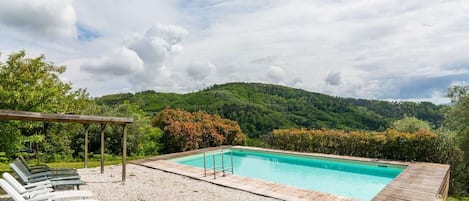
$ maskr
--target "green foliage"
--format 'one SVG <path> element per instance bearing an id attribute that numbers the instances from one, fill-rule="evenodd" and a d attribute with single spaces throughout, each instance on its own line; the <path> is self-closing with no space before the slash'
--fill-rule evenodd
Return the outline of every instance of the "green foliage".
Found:
<path id="1" fill-rule="evenodd" d="M 403 132 L 410 133 L 414 133 L 422 129 L 428 130 L 432 130 L 430 125 L 428 122 L 421 120 L 418 119 L 414 117 L 405 117 L 405 118 L 395 121 L 391 124 L 392 128 L 398 131 Z"/>
<path id="2" fill-rule="evenodd" d="M 256 147 L 262 147 L 266 148 L 269 146 L 260 138 L 247 138 L 246 144 L 247 146 Z"/>
<path id="3" fill-rule="evenodd" d="M 454 85 L 456 86 L 451 86 L 448 88 L 447 95 L 450 99 L 451 97 L 452 102 L 458 102 L 460 97 L 465 97 L 469 95 L 469 85 Z"/>
<path id="4" fill-rule="evenodd" d="M 4 109 L 28 111 L 56 113 L 80 113 L 90 102 L 87 96 L 86 90 L 80 89 L 76 90 L 72 90 L 71 84 L 62 82 L 58 76 L 65 71 L 65 66 L 58 66 L 46 61 L 44 56 L 40 56 L 36 58 L 27 58 L 25 52 L 12 53 L 5 62 L 0 62 L 0 108 Z M 49 136 L 45 132 L 48 123 L 30 122 L 2 121 L 0 131 L 0 149 L 6 152 L 10 158 L 21 150 L 23 136 L 44 136 L 42 141 L 46 144 L 51 143 Z"/>
<path id="5" fill-rule="evenodd" d="M 467 193 L 468 182 L 467 181 L 467 168 L 463 159 L 463 153 L 457 145 L 453 137 L 447 133 L 437 134 L 427 130 L 422 129 L 412 134 L 389 129 L 383 132 L 347 132 L 336 130 L 316 130 L 294 129 L 284 129 L 280 130 L 274 130 L 271 135 L 264 136 L 264 139 L 270 147 L 274 148 L 304 152 L 310 152 L 376 158 L 396 160 L 429 162 L 451 164 L 451 172 L 450 193 L 458 195 Z"/>
<path id="6" fill-rule="evenodd" d="M 469 195 L 469 167 L 467 162 L 464 158 L 464 153 L 458 145 L 459 145 L 457 136 L 455 132 L 449 129 L 444 127 L 440 127 L 437 131 L 440 135 L 440 140 L 438 148 L 442 155 L 440 163 L 445 163 L 451 165 L 450 190 L 450 194 L 454 195 L 465 196 Z"/>
<path id="7" fill-rule="evenodd" d="M 168 153 L 184 151 L 208 147 L 224 145 L 245 144 L 246 137 L 242 132 L 237 122 L 226 119 L 224 119 L 217 115 L 210 115 L 205 112 L 196 112 L 192 113 L 184 111 L 185 110 L 167 108 L 159 113 L 152 121 L 152 125 L 159 127 L 164 133 L 161 141 L 164 145 L 163 153 Z"/>
<path id="8" fill-rule="evenodd" d="M 160 93 L 152 91 L 146 91 L 133 94 L 118 94 L 104 96 L 95 100 L 101 104 L 113 105 L 127 101 L 137 104 L 146 112 L 150 114 L 155 114 L 167 107 L 178 108 L 193 112 L 202 110 L 212 114 L 217 114 L 221 116 L 238 122 L 242 130 L 252 139 L 268 133 L 275 129 L 286 128 L 328 128 L 348 130 L 384 130 L 390 126 L 390 122 L 408 116 L 413 116 L 430 122 L 436 128 L 442 120 L 441 107 L 427 102 L 420 103 L 404 102 L 391 102 L 374 100 L 352 99 L 335 97 L 277 85 L 248 83 L 231 83 L 221 85 L 215 85 L 199 92 L 186 94 Z"/>
<path id="9" fill-rule="evenodd" d="M 61 113 L 79 113 L 84 105 L 82 102 L 87 100 L 87 95 L 86 90 L 80 89 L 73 91 L 70 83 L 64 83 L 57 77 L 67 69 L 63 66 L 56 66 L 51 63 L 45 61 L 45 57 L 43 55 L 36 58 L 26 58 L 26 52 L 22 51 L 10 55 L 5 63 L 0 61 L 0 108 L 5 109 L 42 112 Z"/>
<path id="10" fill-rule="evenodd" d="M 454 140 L 464 152 L 464 161 L 454 167 L 457 169 L 452 172 L 454 180 L 457 185 L 454 190 L 456 195 L 468 195 L 469 189 L 469 121 L 469 86 L 453 86 L 448 89 L 448 95 L 452 101 L 452 105 L 445 110 L 445 126 L 447 130 L 454 132 L 454 134 L 452 134 L 456 140 Z"/>
<path id="11" fill-rule="evenodd" d="M 161 143 L 159 142 L 163 132 L 158 128 L 152 127 L 150 123 L 150 117 L 146 116 L 144 112 L 136 105 L 125 103 L 120 105 L 106 106 L 104 105 L 100 106 L 96 105 L 90 109 L 92 111 L 84 111 L 87 113 L 92 113 L 97 115 L 133 118 L 134 122 L 127 127 L 127 134 L 128 136 L 127 143 L 128 156 L 139 155 L 156 155 L 162 147 Z M 109 125 L 105 129 L 105 153 L 108 153 L 118 155 L 122 154 L 122 135 L 123 131 L 121 126 Z M 101 127 L 98 125 L 90 125 L 89 130 L 89 152 L 100 153 L 100 137 Z M 73 137 L 71 145 L 74 157 L 83 157 L 84 149 L 84 136 L 83 129 L 81 128 L 76 132 L 80 132 Z"/>
<path id="12" fill-rule="evenodd" d="M 162 144 L 160 143 L 160 139 L 163 133 L 162 132 L 159 128 L 155 128 L 150 126 L 148 119 L 147 119 L 145 123 L 142 127 L 139 128 L 139 133 L 143 134 L 141 141 L 137 146 L 137 154 L 142 156 L 146 156 L 157 155 L 159 150 L 162 149 Z"/>
<path id="13" fill-rule="evenodd" d="M 22 147 L 21 140 L 22 136 L 17 128 L 18 122 L 13 122 L 13 123 L 2 121 L 0 121 L 0 152 L 4 152 L 5 153 L 5 157 L 10 158 L 17 153 L 17 151 L 21 149 Z"/>
<path id="14" fill-rule="evenodd" d="M 437 146 L 437 142 L 438 135 L 426 130 L 421 130 L 413 134 L 405 133 L 390 129 L 383 132 L 369 132 L 355 131 L 347 132 L 336 130 L 315 130 L 293 129 L 284 129 L 280 130 L 274 130 L 271 135 L 266 136 L 266 141 L 272 147 L 289 150 L 344 155 L 401 160 L 412 161 L 430 161 L 440 153 L 432 148 Z"/>
<path id="15" fill-rule="evenodd" d="M 469 197 L 448 197 L 447 201 L 469 201 Z"/>
<path id="16" fill-rule="evenodd" d="M 10 160 L 6 157 L 6 153 L 4 152 L 0 152 L 0 163 L 5 163 L 9 161 Z"/>
<path id="17" fill-rule="evenodd" d="M 456 86 L 449 88 L 448 94 L 452 96 L 452 100 L 454 100 L 453 105 L 446 110 L 445 115 L 445 122 L 448 127 L 456 133 L 461 148 L 464 150 L 466 158 L 469 162 L 469 93 L 468 95 L 469 86 Z"/>

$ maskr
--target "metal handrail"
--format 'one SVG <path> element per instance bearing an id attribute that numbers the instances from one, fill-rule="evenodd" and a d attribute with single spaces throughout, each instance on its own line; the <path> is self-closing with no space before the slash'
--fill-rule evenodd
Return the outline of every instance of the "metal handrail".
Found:
<path id="1" fill-rule="evenodd" d="M 203 155 L 204 165 L 204 177 L 206 177 L 206 154 L 204 151 Z"/>
<path id="2" fill-rule="evenodd" d="M 231 174 L 234 174 L 233 159 L 233 155 L 231 150 L 230 153 L 230 163 L 231 167 L 227 168 L 225 168 L 224 163 L 224 153 L 222 148 L 221 151 L 222 152 L 217 153 L 213 153 L 214 151 L 209 151 L 212 152 L 213 154 L 212 153 L 213 164 L 213 171 L 214 179 L 216 179 L 217 168 L 221 168 L 222 169 L 218 172 L 222 172 L 224 177 L 225 175 L 225 171 L 227 170 L 231 170 Z M 206 155 L 206 153 L 210 153 L 209 152 L 205 152 L 203 153 L 204 167 L 204 177 L 208 176 L 207 175 Z M 221 166 L 217 166 L 216 165 L 216 161 L 215 156 L 219 154 L 221 154 L 221 158 L 222 162 Z"/>
<path id="3" fill-rule="evenodd" d="M 215 159 L 215 155 L 211 155 L 213 156 L 213 167 L 214 175 L 214 179 L 216 179 L 216 165 L 215 161 L 217 161 Z"/>
<path id="4" fill-rule="evenodd" d="M 223 172 L 223 176 L 225 176 L 224 163 L 224 159 L 223 148 L 221 151 L 221 156 L 222 166 L 221 164 L 222 170 L 221 171 Z M 215 172 L 214 173 L 215 175 Z"/>

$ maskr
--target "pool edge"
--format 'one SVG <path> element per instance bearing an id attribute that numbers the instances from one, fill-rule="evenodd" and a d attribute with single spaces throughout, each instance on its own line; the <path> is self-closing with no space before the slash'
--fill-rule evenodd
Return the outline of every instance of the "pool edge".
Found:
<path id="1" fill-rule="evenodd" d="M 322 157 L 331 159 L 348 160 L 373 163 L 378 163 L 392 165 L 407 166 L 396 178 L 387 185 L 372 199 L 373 201 L 396 200 L 414 200 L 418 201 L 437 200 L 445 200 L 447 196 L 449 184 L 449 165 L 432 163 L 408 162 L 358 157 L 315 153 L 298 152 L 243 146 L 222 146 L 163 155 L 136 161 L 131 161 L 131 163 L 178 174 L 200 180 L 231 188 L 245 191 L 264 196 L 287 200 L 308 200 L 316 198 L 308 196 L 319 196 L 325 200 L 329 200 L 327 197 L 332 196 L 330 200 L 356 200 L 355 199 L 309 190 L 312 193 L 302 192 L 301 197 L 291 197 L 292 192 L 296 192 L 302 188 L 291 187 L 294 188 L 291 193 L 281 193 L 275 192 L 270 194 L 262 191 L 257 193 L 255 187 L 251 187 L 247 184 L 247 189 L 243 189 L 243 186 L 234 187 L 225 184 L 204 179 L 203 174 L 203 169 L 197 168 L 189 174 L 182 169 L 187 169 L 196 168 L 179 164 L 169 161 L 171 168 L 166 168 L 156 164 L 159 168 L 152 167 L 152 162 L 157 161 L 165 161 L 169 159 L 191 155 L 219 149 L 226 149 L 233 148 L 262 151 L 305 156 Z M 248 178 L 255 182 L 259 179 Z M 231 176 L 242 177 L 238 175 Z"/>

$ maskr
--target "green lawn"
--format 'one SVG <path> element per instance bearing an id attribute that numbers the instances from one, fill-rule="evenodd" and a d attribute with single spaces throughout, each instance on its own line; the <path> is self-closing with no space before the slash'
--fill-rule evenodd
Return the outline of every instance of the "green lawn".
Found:
<path id="1" fill-rule="evenodd" d="M 469 197 L 448 197 L 447 201 L 469 201 Z"/>
<path id="2" fill-rule="evenodd" d="M 9 168 L 8 164 L 4 163 L 0 163 L 0 173 L 8 171 L 10 171 L 10 166 Z"/>
<path id="3" fill-rule="evenodd" d="M 57 162 L 53 163 L 46 163 L 48 166 L 58 168 L 82 168 L 84 167 L 84 163 L 82 162 Z M 12 171 L 7 163 L 0 163 L 0 173 L 3 172 L 7 172 Z M 100 161 L 88 161 L 88 166 L 89 168 L 96 167 L 100 166 Z M 113 160 L 111 161 L 105 161 L 105 165 L 111 165 L 120 164 L 121 162 L 121 160 Z"/>
<path id="4" fill-rule="evenodd" d="M 84 162 L 57 162 L 55 163 L 48 163 L 46 164 L 50 167 L 63 168 L 84 168 Z M 100 161 L 88 161 L 88 168 L 96 167 L 100 166 Z M 105 161 L 105 165 L 112 165 L 119 164 L 123 161 L 119 160 L 114 160 L 116 161 Z"/>

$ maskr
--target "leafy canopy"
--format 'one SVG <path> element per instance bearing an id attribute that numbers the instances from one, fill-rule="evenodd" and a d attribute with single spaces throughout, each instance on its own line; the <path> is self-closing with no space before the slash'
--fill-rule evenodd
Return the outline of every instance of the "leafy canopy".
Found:
<path id="1" fill-rule="evenodd" d="M 417 119 L 416 117 L 405 117 L 405 118 L 398 120 L 394 121 L 392 124 L 392 128 L 401 132 L 412 133 L 414 133 L 422 129 L 429 130 L 431 130 L 431 127 L 429 123 L 425 121 Z"/>
<path id="2" fill-rule="evenodd" d="M 245 144 L 246 137 L 240 128 L 237 122 L 222 118 L 218 115 L 211 115 L 205 112 L 189 112 L 179 109 L 166 108 L 166 109 L 160 112 L 152 121 L 152 125 L 160 128 L 164 132 L 161 141 L 164 145 L 163 152 L 168 153 L 184 151 L 208 147 L 215 146 L 226 145 Z"/>
<path id="3" fill-rule="evenodd" d="M 79 113 L 82 108 L 86 105 L 88 95 L 85 89 L 72 90 L 72 85 L 59 79 L 59 75 L 66 71 L 66 66 L 57 66 L 52 63 L 46 61 L 44 55 L 34 58 L 27 58 L 24 51 L 19 52 L 11 54 L 5 63 L 0 61 L 0 108 L 5 109 L 40 112 L 75 113 Z"/>
<path id="4" fill-rule="evenodd" d="M 465 153 L 466 159 L 469 159 L 469 86 L 453 86 L 448 89 L 448 95 L 452 100 L 454 105 L 447 110 L 445 114 L 445 122 L 449 128 L 456 132 L 461 147 Z"/>

